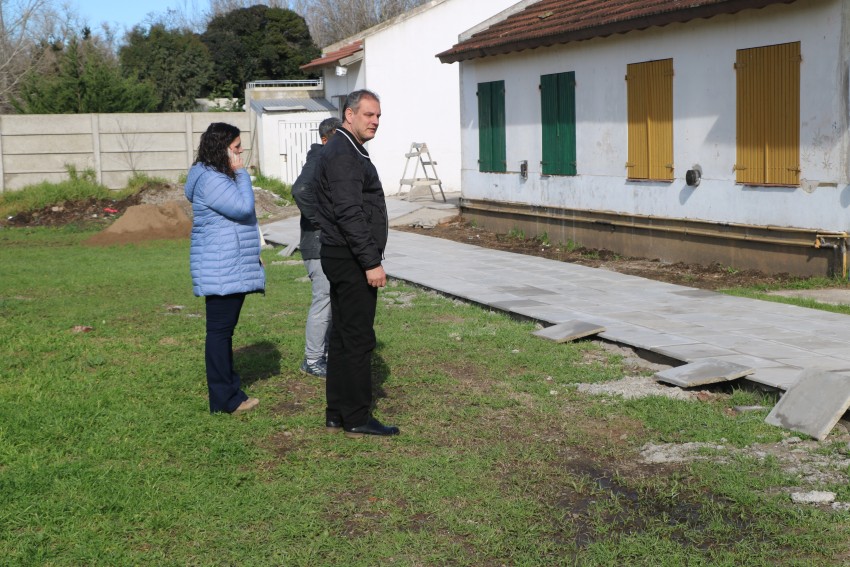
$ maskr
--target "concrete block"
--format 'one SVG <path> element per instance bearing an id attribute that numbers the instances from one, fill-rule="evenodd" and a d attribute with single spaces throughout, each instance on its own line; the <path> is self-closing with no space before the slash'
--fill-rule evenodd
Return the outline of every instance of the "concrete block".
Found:
<path id="1" fill-rule="evenodd" d="M 807 369 L 802 371 L 797 381 L 782 397 L 764 421 L 769 424 L 804 433 L 820 441 L 824 439 L 850 406 L 850 377 L 840 375 L 821 369 Z"/>
<path id="2" fill-rule="evenodd" d="M 297 243 L 289 244 L 277 254 L 280 256 L 285 257 L 291 256 L 294 252 L 298 245 Z"/>
<path id="3" fill-rule="evenodd" d="M 571 320 L 536 331 L 532 335 L 559 343 L 571 341 L 584 337 L 601 333 L 605 331 L 605 327 L 600 326 L 595 324 L 577 320 Z"/>
<path id="4" fill-rule="evenodd" d="M 657 372 L 654 376 L 656 380 L 673 384 L 682 387 L 694 387 L 714 383 L 734 380 L 751 374 L 755 372 L 753 368 L 731 362 L 708 359 Z"/>
<path id="5" fill-rule="evenodd" d="M 654 351 L 667 357 L 688 362 L 698 360 L 696 359 L 711 358 L 738 354 L 734 351 L 705 344 L 686 344 L 682 345 L 673 345 L 655 348 Z"/>

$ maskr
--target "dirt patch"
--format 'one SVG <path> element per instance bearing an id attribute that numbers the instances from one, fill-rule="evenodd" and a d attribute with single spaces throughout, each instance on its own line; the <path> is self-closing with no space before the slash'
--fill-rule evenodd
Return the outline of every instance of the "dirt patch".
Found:
<path id="1" fill-rule="evenodd" d="M 86 242 L 91 245 L 129 244 L 148 240 L 184 238 L 189 236 L 191 229 L 192 209 L 184 194 L 183 185 L 175 183 L 152 181 L 144 185 L 133 195 L 120 199 L 90 199 L 45 207 L 39 210 L 18 214 L 2 220 L 0 224 L 11 227 L 79 225 L 92 228 L 105 227 L 104 232 Z M 260 222 L 269 222 L 299 214 L 297 207 L 285 201 L 274 193 L 260 188 L 255 188 L 255 211 Z"/>
<path id="2" fill-rule="evenodd" d="M 530 255 L 633 275 L 664 282 L 709 290 L 768 285 L 784 285 L 804 279 L 786 274 L 766 274 L 752 270 L 737 270 L 717 264 L 706 266 L 682 263 L 665 263 L 655 259 L 632 258 L 621 256 L 609 250 L 549 243 L 539 238 L 526 238 L 520 235 L 500 234 L 472 225 L 459 217 L 431 228 L 413 227 L 393 227 L 399 230 L 471 244 L 486 248 Z"/>
<path id="3" fill-rule="evenodd" d="M 2 221 L 3 225 L 13 227 L 44 226 L 62 226 L 70 224 L 75 224 L 97 226 L 110 224 L 130 207 L 141 203 L 141 197 L 138 193 L 123 199 L 91 199 L 75 202 L 67 202 L 57 205 L 45 207 L 39 210 L 23 213 L 8 217 Z"/>

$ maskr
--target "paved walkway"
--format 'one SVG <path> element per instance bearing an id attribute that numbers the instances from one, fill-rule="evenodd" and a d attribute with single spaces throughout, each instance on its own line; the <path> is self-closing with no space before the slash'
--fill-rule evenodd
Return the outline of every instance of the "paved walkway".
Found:
<path id="1" fill-rule="evenodd" d="M 802 369 L 819 368 L 850 376 L 850 317 L 783 304 L 736 297 L 548 259 L 488 249 L 412 233 L 391 231 L 384 268 L 393 277 L 469 301 L 552 324 L 578 319 L 607 328 L 599 337 L 687 362 L 716 359 L 738 363 L 756 369 L 747 379 L 784 390 L 796 381 Z M 423 224 L 456 214 L 455 207 L 425 200 L 410 202 L 395 198 L 387 199 L 392 224 L 410 224 L 420 217 Z M 262 225 L 266 240 L 283 245 L 298 241 L 298 218 Z"/>

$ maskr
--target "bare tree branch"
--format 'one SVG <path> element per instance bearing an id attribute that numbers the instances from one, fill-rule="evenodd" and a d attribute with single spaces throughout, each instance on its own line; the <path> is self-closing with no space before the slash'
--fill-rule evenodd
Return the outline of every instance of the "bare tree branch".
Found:
<path id="1" fill-rule="evenodd" d="M 43 64 L 49 52 L 49 43 L 63 41 L 67 27 L 64 23 L 52 0 L 0 0 L 0 112 L 9 112 L 12 108 L 10 100 L 17 93 L 21 83 L 27 75 L 36 70 Z M 71 14 L 65 14 L 65 18 L 71 18 Z"/>
<path id="2" fill-rule="evenodd" d="M 292 9 L 302 15 L 307 22 L 312 36 L 317 45 L 324 47 L 341 40 L 423 4 L 427 0 L 292 0 Z"/>

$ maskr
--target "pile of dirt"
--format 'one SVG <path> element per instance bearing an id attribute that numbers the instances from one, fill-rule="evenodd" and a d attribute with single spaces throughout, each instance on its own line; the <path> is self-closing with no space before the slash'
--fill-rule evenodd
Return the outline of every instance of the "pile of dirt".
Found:
<path id="1" fill-rule="evenodd" d="M 85 241 L 84 244 L 91 246 L 105 246 L 135 243 L 149 240 L 178 239 L 186 238 L 191 234 L 192 220 L 186 213 L 179 202 L 173 201 L 168 201 L 160 205 L 152 204 L 142 204 L 129 207 L 121 217 L 104 230 Z"/>
<path id="2" fill-rule="evenodd" d="M 670 283 L 709 290 L 774 285 L 784 285 L 804 279 L 786 274 L 767 274 L 753 270 L 736 270 L 717 264 L 705 266 L 696 264 L 676 263 L 665 263 L 655 259 L 631 258 L 621 256 L 609 250 L 550 243 L 538 238 L 526 238 L 520 235 L 500 234 L 473 225 L 457 216 L 454 220 L 430 228 L 416 227 L 393 227 L 396 229 L 475 245 L 487 248 L 537 256 L 641 277 Z"/>

